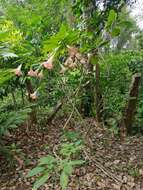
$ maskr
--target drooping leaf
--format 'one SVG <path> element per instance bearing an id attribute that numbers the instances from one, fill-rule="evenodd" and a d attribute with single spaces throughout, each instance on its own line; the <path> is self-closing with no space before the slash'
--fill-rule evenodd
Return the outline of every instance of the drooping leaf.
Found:
<path id="1" fill-rule="evenodd" d="M 73 168 L 71 164 L 69 163 L 71 162 L 69 162 L 65 164 L 63 170 L 68 176 L 72 174 L 73 170 Z"/>
<path id="2" fill-rule="evenodd" d="M 60 179 L 60 184 L 62 188 L 62 190 L 66 190 L 67 189 L 68 181 L 69 183 L 69 178 L 67 174 L 63 171 L 61 174 Z"/>
<path id="3" fill-rule="evenodd" d="M 29 172 L 27 176 L 27 177 L 31 177 L 40 173 L 46 169 L 43 167 L 38 167 L 40 166 L 34 168 L 30 171 Z"/>
<path id="4" fill-rule="evenodd" d="M 110 27 L 117 18 L 117 14 L 114 10 L 110 10 L 109 15 L 107 21 L 107 26 Z"/>
<path id="5" fill-rule="evenodd" d="M 85 163 L 85 161 L 83 160 L 72 160 L 74 161 L 70 161 L 70 164 L 74 166 L 75 165 L 81 165 Z"/>
<path id="6" fill-rule="evenodd" d="M 0 40 L 2 41 L 3 40 L 8 36 L 8 32 L 6 31 L 1 31 L 0 34 Z"/>
<path id="7" fill-rule="evenodd" d="M 13 77 L 14 73 L 10 72 L 13 70 L 9 69 L 0 69 L 0 85 L 1 85 L 8 81 Z"/>
<path id="8" fill-rule="evenodd" d="M 33 188 L 33 190 L 36 190 L 41 186 L 48 180 L 50 176 L 49 173 L 47 173 L 42 176 L 43 177 L 38 178 L 38 180 L 34 183 Z"/>
<path id="9" fill-rule="evenodd" d="M 121 28 L 117 27 L 113 29 L 111 33 L 112 37 L 115 37 L 119 35 L 120 33 L 120 29 Z"/>
<path id="10" fill-rule="evenodd" d="M 14 53 L 8 52 L 5 52 L 1 53 L 2 57 L 6 58 L 10 57 L 13 58 L 17 58 L 18 56 Z"/>
<path id="11" fill-rule="evenodd" d="M 68 27 L 64 25 L 62 25 L 58 33 L 50 37 L 48 40 L 44 41 L 44 52 L 51 52 L 55 49 L 58 48 L 62 48 L 67 45 L 77 41 L 78 37 L 78 31 L 74 30 L 74 31 Z"/>
<path id="12" fill-rule="evenodd" d="M 49 165 L 53 163 L 56 163 L 56 159 L 52 156 L 48 155 L 49 156 L 43 157 L 39 160 L 39 165 L 49 164 L 47 165 Z"/>

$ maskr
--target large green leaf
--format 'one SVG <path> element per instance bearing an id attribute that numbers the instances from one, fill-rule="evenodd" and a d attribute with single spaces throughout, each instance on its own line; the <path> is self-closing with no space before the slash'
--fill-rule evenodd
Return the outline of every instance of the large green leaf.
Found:
<path id="1" fill-rule="evenodd" d="M 17 58 L 18 56 L 14 53 L 8 52 L 5 52 L 1 53 L 2 57 L 6 58 L 10 57 L 11 58 Z"/>
<path id="2" fill-rule="evenodd" d="M 29 172 L 27 176 L 27 177 L 31 177 L 40 173 L 46 169 L 43 167 L 38 167 L 40 166 L 34 168 L 30 171 Z"/>
<path id="3" fill-rule="evenodd" d="M 50 52 L 54 50 L 55 48 L 60 47 L 62 48 L 68 44 L 70 44 L 77 41 L 78 37 L 78 31 L 74 30 L 74 31 L 68 27 L 64 25 L 62 25 L 59 32 L 58 33 L 54 35 L 49 39 L 44 42 L 44 50 L 42 51 L 46 52 Z"/>
<path id="4" fill-rule="evenodd" d="M 119 35 L 121 30 L 119 29 L 121 28 L 117 27 L 113 29 L 111 33 L 112 37 L 115 37 Z"/>
<path id="5" fill-rule="evenodd" d="M 69 179 L 68 175 L 63 171 L 61 174 L 60 179 L 60 184 L 62 188 L 62 190 L 66 190 L 68 185 Z"/>
<path id="6" fill-rule="evenodd" d="M 14 75 L 14 73 L 10 72 L 13 70 L 9 69 L 0 69 L 0 86 L 11 79 Z"/>
<path id="7" fill-rule="evenodd" d="M 39 160 L 39 165 L 49 164 L 47 165 L 49 165 L 53 163 L 56 163 L 56 159 L 52 156 L 48 155 L 49 156 L 43 157 Z"/>
<path id="8" fill-rule="evenodd" d="M 70 161 L 70 164 L 74 166 L 75 165 L 81 165 L 85 163 L 85 161 L 83 160 L 72 160 L 74 161 Z"/>
<path id="9" fill-rule="evenodd" d="M 50 176 L 49 173 L 47 173 L 45 174 L 36 181 L 33 186 L 33 190 L 36 190 L 41 186 L 48 180 Z"/>
<path id="10" fill-rule="evenodd" d="M 71 164 L 69 163 L 71 162 L 69 162 L 65 164 L 63 170 L 68 176 L 72 174 L 73 170 L 73 168 Z"/>
<path id="11" fill-rule="evenodd" d="M 114 10 L 110 10 L 107 22 L 107 26 L 110 27 L 117 18 L 117 14 Z"/>
<path id="12" fill-rule="evenodd" d="M 9 34 L 8 31 L 1 31 L 0 34 L 0 41 L 4 41 L 4 40 L 8 35 Z"/>

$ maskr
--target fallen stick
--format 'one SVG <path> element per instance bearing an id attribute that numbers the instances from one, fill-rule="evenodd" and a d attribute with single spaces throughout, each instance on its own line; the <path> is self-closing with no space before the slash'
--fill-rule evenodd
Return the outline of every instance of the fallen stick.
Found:
<path id="1" fill-rule="evenodd" d="M 65 101 L 60 101 L 60 103 L 59 101 L 55 107 L 54 107 L 52 112 L 50 116 L 48 117 L 47 122 L 48 124 L 52 122 L 59 110 L 61 109 L 64 102 Z"/>
<path id="2" fill-rule="evenodd" d="M 74 107 L 69 117 L 66 121 L 63 127 L 63 129 L 65 129 L 70 121 L 74 112 Z"/>
<path id="3" fill-rule="evenodd" d="M 105 175 L 109 177 L 117 183 L 120 184 L 124 183 L 121 181 L 123 180 L 121 180 L 114 175 L 106 168 L 102 165 L 99 161 L 95 160 L 95 157 L 94 159 L 90 156 L 88 154 L 84 149 L 84 153 L 88 159 L 89 160 L 95 163 L 96 167 L 98 167 Z"/>

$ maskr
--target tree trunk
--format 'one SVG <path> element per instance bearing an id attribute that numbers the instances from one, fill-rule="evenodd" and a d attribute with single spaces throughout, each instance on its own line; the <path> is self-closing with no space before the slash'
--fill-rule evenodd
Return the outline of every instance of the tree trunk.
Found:
<path id="1" fill-rule="evenodd" d="M 139 94 L 139 90 L 141 78 L 141 74 L 139 73 L 137 73 L 132 76 L 132 80 L 129 92 L 129 98 L 127 104 L 124 109 L 123 115 L 119 125 L 120 131 L 120 136 L 122 139 L 128 134 L 132 131 L 132 124 L 134 120 L 136 109 L 137 101 Z"/>
<path id="2" fill-rule="evenodd" d="M 30 94 L 34 93 L 33 87 L 31 82 L 28 78 L 26 81 L 26 86 L 28 93 L 28 99 L 30 103 L 35 102 L 33 101 L 35 100 L 31 99 Z M 36 115 L 36 110 L 37 109 L 33 108 L 30 114 L 30 125 L 32 125 L 36 123 L 37 121 L 37 116 L 36 118 L 37 113 Z"/>
<path id="3" fill-rule="evenodd" d="M 96 64 L 96 88 L 95 86 L 96 90 L 96 118 L 98 123 L 101 123 L 102 119 L 103 105 L 103 101 L 101 92 L 100 83 L 100 66 L 98 62 Z"/>
<path id="4" fill-rule="evenodd" d="M 60 109 L 62 108 L 64 102 L 63 101 L 59 101 L 55 107 L 53 109 L 50 115 L 47 120 L 47 124 L 51 123 Z"/>
<path id="5" fill-rule="evenodd" d="M 22 105 L 24 106 L 25 105 L 24 94 L 22 86 L 21 89 L 21 95 Z"/>
<path id="6" fill-rule="evenodd" d="M 12 89 L 11 93 L 13 102 L 14 108 L 15 110 L 17 108 L 17 104 L 14 92 Z"/>
<path id="7" fill-rule="evenodd" d="M 83 86 L 83 93 L 81 105 L 81 108 L 83 116 L 87 117 L 91 116 L 92 108 L 92 107 L 94 103 L 94 88 L 92 80 L 93 68 L 93 64 L 91 63 L 91 59 L 93 55 L 89 55 L 91 56 L 89 57 L 85 68 L 87 73 L 87 75 L 86 73 L 87 77 L 84 85 Z"/>
<path id="8" fill-rule="evenodd" d="M 26 81 L 26 86 L 28 93 L 28 98 L 29 102 L 30 102 L 34 101 L 30 98 L 30 94 L 34 93 L 33 87 L 31 82 L 28 78 Z"/>

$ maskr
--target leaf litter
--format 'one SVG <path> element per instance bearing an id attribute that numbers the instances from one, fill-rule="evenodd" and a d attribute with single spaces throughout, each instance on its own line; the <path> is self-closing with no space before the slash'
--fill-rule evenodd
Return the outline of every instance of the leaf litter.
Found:
<path id="1" fill-rule="evenodd" d="M 83 166 L 76 169 L 70 179 L 68 190 L 136 190 L 143 190 L 143 136 L 132 136 L 127 138 L 124 142 L 120 142 L 117 138 L 112 137 L 107 130 L 99 127 L 95 127 L 95 122 L 91 120 L 87 122 L 91 128 L 89 132 L 81 123 L 77 123 L 75 127 L 74 125 L 75 131 L 80 129 L 85 137 L 85 141 L 86 147 L 81 156 L 88 162 Z M 47 126 L 47 131 L 45 132 L 31 130 L 28 135 L 22 130 L 18 130 L 9 138 L 5 140 L 5 144 L 8 145 L 12 143 L 15 143 L 19 150 L 16 154 L 19 160 L 23 161 L 22 168 L 16 160 L 12 166 L 8 163 L 4 157 L 0 156 L 0 190 L 32 190 L 32 185 L 35 180 L 35 177 L 30 178 L 26 178 L 27 173 L 37 164 L 37 160 L 41 157 L 45 155 L 53 153 L 54 146 L 59 144 L 60 138 L 62 134 L 62 128 L 63 126 L 61 121 L 57 120 L 50 126 Z M 60 190 L 59 180 L 55 176 L 55 180 L 50 178 L 46 184 L 38 190 Z"/>

